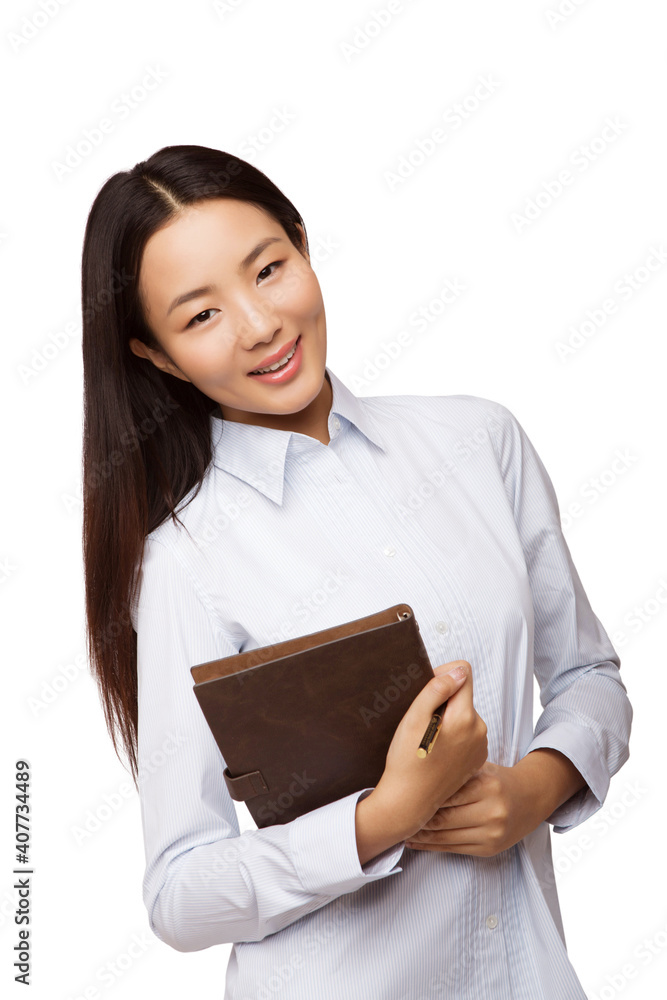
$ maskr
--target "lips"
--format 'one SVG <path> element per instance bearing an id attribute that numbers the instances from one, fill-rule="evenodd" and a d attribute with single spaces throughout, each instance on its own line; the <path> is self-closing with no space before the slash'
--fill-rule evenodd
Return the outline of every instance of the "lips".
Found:
<path id="1" fill-rule="evenodd" d="M 290 382 L 297 374 L 300 370 L 302 365 L 303 353 L 301 337 L 300 334 L 294 345 L 292 355 L 287 362 L 279 368 L 258 374 L 248 373 L 248 377 L 267 386 L 278 386 Z"/>
<path id="2" fill-rule="evenodd" d="M 298 338 L 297 337 L 283 348 L 272 355 L 264 359 L 251 370 L 247 374 L 252 374 L 257 372 L 260 369 L 268 367 L 283 359 L 294 347 Z"/>

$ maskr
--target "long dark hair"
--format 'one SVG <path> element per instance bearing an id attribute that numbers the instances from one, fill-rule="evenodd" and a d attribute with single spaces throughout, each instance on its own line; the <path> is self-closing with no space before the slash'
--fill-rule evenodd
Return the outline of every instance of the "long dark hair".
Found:
<path id="1" fill-rule="evenodd" d="M 151 348 L 160 348 L 146 322 L 138 289 L 139 269 L 147 239 L 187 206 L 205 200 L 223 197 L 249 202 L 271 214 L 300 253 L 309 252 L 305 226 L 295 207 L 267 176 L 251 164 L 227 152 L 195 145 L 166 146 L 129 170 L 112 175 L 98 192 L 87 219 L 82 254 L 82 291 L 84 406 L 82 462 L 83 536 L 87 652 L 92 674 L 97 682 L 108 729 L 117 755 L 120 738 L 137 785 L 137 638 L 130 615 L 143 559 L 145 537 L 170 516 L 182 524 L 175 509 L 190 490 L 195 497 L 211 459 L 210 416 L 219 406 L 190 382 L 171 376 L 132 352 L 128 342 L 134 336 Z"/>

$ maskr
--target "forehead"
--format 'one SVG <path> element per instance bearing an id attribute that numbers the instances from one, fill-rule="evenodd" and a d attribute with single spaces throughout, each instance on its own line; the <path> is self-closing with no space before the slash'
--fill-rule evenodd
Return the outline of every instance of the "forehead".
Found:
<path id="1" fill-rule="evenodd" d="M 227 277 L 234 274 L 240 261 L 263 237 L 285 235 L 280 224 L 261 208 L 250 203 L 228 198 L 221 198 L 197 203 L 186 207 L 147 240 L 141 259 L 139 283 L 145 299 L 158 301 L 169 294 L 173 294 L 190 281 L 212 283 L 224 272 Z"/>

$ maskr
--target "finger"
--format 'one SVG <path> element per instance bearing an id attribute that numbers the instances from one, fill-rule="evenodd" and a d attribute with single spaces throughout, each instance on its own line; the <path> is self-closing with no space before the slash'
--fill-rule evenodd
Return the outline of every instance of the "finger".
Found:
<path id="1" fill-rule="evenodd" d="M 449 808 L 468 804 L 482 800 L 484 792 L 484 784 L 480 776 L 472 777 L 446 800 L 442 803 L 440 808 Z"/>
<path id="2" fill-rule="evenodd" d="M 479 802 L 440 810 L 417 832 L 412 839 L 420 839 L 423 833 L 428 834 L 439 831 L 448 831 L 473 828 L 483 825 L 486 813 L 484 807 Z"/>
<path id="3" fill-rule="evenodd" d="M 419 717 L 421 727 L 440 706 L 456 693 L 459 688 L 463 687 L 470 674 L 470 666 L 464 661 L 455 661 L 454 665 L 446 664 L 449 670 L 445 672 L 437 673 L 422 689 L 413 701 L 408 711 L 414 711 Z"/>
<path id="4" fill-rule="evenodd" d="M 418 835 L 411 837 L 409 843 L 417 846 L 437 844 L 448 845 L 455 845 L 467 842 L 481 843 L 486 835 L 485 828 L 476 826 L 469 826 L 450 830 L 428 831 L 419 831 Z"/>
<path id="5" fill-rule="evenodd" d="M 427 846 L 456 846 L 466 843 L 475 843 L 480 844 L 484 842 L 485 836 L 484 828 L 476 826 L 468 827 L 452 830 L 446 830 L 426 832 L 422 831 L 412 837 L 406 842 L 408 846 L 413 846 L 417 848 Z"/>
<path id="6" fill-rule="evenodd" d="M 443 853 L 451 853 L 464 854 L 476 856 L 488 856 L 488 852 L 484 848 L 483 844 L 473 843 L 466 843 L 457 845 L 415 845 L 413 850 L 434 851 L 439 851 Z"/>
<path id="7" fill-rule="evenodd" d="M 473 690 L 472 673 L 473 675 L 472 667 L 468 661 L 459 661 L 459 664 L 466 670 L 466 679 L 449 698 L 449 703 L 447 709 L 446 717 L 460 717 L 467 716 L 474 708 Z M 435 674 L 439 677 L 446 676 L 445 674 Z M 450 669 L 455 669 L 449 664 Z"/>
<path id="8" fill-rule="evenodd" d="M 469 661 L 461 659 L 438 665 L 434 669 L 434 674 L 438 677 L 446 676 L 450 673 L 456 670 L 457 666 L 462 666 L 466 672 L 465 683 L 466 689 L 470 688 L 470 695 L 472 698 L 472 667 Z"/>

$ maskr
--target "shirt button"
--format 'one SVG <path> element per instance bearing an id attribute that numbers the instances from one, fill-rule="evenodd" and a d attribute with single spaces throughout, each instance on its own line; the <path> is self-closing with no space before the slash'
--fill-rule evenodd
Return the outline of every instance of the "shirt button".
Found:
<path id="1" fill-rule="evenodd" d="M 333 421 L 333 425 L 337 430 L 340 429 L 340 421 L 338 417 L 334 416 Z"/>
<path id="2" fill-rule="evenodd" d="M 491 915 L 487 917 L 486 922 L 487 927 L 492 930 L 496 927 L 498 923 L 498 919 L 496 915 Z"/>
<path id="3" fill-rule="evenodd" d="M 395 555 L 395 549 L 390 546 L 386 546 L 383 551 L 385 555 L 389 557 Z"/>
<path id="4" fill-rule="evenodd" d="M 448 632 L 448 625 L 443 621 L 441 620 L 436 623 L 436 630 L 443 634 Z"/>

